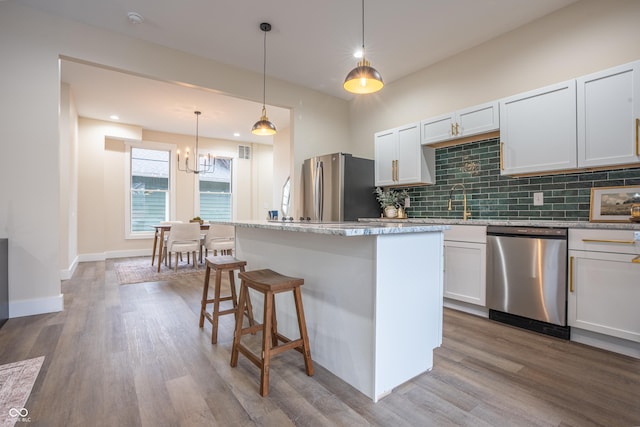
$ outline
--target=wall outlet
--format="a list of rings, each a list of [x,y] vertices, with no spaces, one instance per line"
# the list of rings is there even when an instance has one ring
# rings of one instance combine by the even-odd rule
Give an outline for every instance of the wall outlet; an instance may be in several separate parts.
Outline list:
[[[533,202],[534,206],[540,206],[544,205],[544,199],[543,192],[537,192],[533,194]]]
[[[640,241],[640,231],[635,231],[634,234],[634,241]]]

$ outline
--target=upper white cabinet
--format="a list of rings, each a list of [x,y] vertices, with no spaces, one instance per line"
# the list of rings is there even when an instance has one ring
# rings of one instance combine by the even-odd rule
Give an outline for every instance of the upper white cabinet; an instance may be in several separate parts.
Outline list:
[[[595,167],[636,163],[640,161],[640,149],[638,140],[640,109],[640,61],[638,61],[585,76],[577,79],[577,111],[578,167]]]
[[[494,102],[488,103],[456,111],[449,114],[428,119],[422,120],[421,124],[422,130],[422,144],[426,145],[459,138],[480,134],[498,130],[499,126],[499,113],[497,100]]]
[[[501,173],[506,174],[522,174],[573,169],[577,168],[576,121],[576,83],[575,79],[505,98],[499,101],[500,115],[500,141]]]
[[[375,133],[374,137],[375,143],[375,186],[389,186],[423,184],[433,184],[435,180],[435,149],[428,147],[422,147],[420,143],[420,123],[413,123],[400,127]]]

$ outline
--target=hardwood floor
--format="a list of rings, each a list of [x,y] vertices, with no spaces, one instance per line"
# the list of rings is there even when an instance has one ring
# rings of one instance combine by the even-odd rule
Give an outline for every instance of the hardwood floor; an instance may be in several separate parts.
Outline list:
[[[236,369],[229,366],[233,316],[221,317],[217,346],[210,344],[210,326],[207,322],[203,331],[197,327],[203,277],[196,275],[180,277],[177,281],[118,285],[111,261],[81,263],[71,280],[63,282],[65,312],[9,320],[0,331],[0,364],[45,355],[44,364],[26,406],[33,426],[192,426],[209,425],[232,426],[364,426],[640,426],[640,360],[532,333],[462,313],[445,309],[443,346],[437,350],[433,370],[406,383],[376,404],[315,363],[315,375],[307,378],[301,354],[289,351],[272,360],[270,393],[268,398],[259,397],[259,370],[242,356]]]

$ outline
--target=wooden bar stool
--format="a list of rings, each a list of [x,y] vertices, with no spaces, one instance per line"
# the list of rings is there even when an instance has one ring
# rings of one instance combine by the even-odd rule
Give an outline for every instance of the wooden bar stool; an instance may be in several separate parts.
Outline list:
[[[238,304],[237,301],[234,277],[234,272],[237,268],[241,272],[245,272],[246,261],[239,260],[232,256],[225,255],[223,256],[214,256],[206,257],[206,270],[204,282],[199,323],[201,329],[204,325],[205,317],[212,323],[212,336],[211,341],[213,345],[217,343],[218,322],[219,316],[236,313]],[[231,295],[220,297],[222,273],[228,271]],[[212,268],[215,272],[214,297],[210,299],[208,297],[210,274]],[[254,325],[254,322],[250,299],[247,299],[246,305],[250,326]],[[220,301],[232,301],[233,308],[220,311]],[[206,305],[213,303],[213,309],[211,313],[207,313]]]
[[[301,295],[301,287],[304,283],[304,279],[285,276],[268,269],[238,273],[241,280],[239,300],[239,306],[232,348],[231,367],[237,366],[239,352],[243,353],[246,357],[261,369],[261,378],[260,393],[263,397],[268,395],[269,385],[269,370],[271,357],[275,356],[287,350],[294,349],[303,354],[307,376],[312,376],[314,374]],[[298,323],[300,339],[292,340],[277,332],[275,294],[288,291],[293,291]],[[249,301],[248,296],[249,288],[264,294],[264,316],[262,324],[256,324],[247,328],[242,327],[244,308]],[[257,356],[241,343],[241,336],[258,331],[263,330],[262,347],[262,357]],[[279,340],[284,344],[278,344]]]

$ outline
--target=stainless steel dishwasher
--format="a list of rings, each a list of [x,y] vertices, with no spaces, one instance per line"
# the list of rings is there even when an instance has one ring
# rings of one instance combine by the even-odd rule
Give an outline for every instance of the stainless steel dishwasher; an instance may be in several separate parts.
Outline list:
[[[494,320],[565,339],[569,339],[570,330],[567,324],[567,228],[499,226],[487,226],[487,304],[489,309],[489,317]]]

